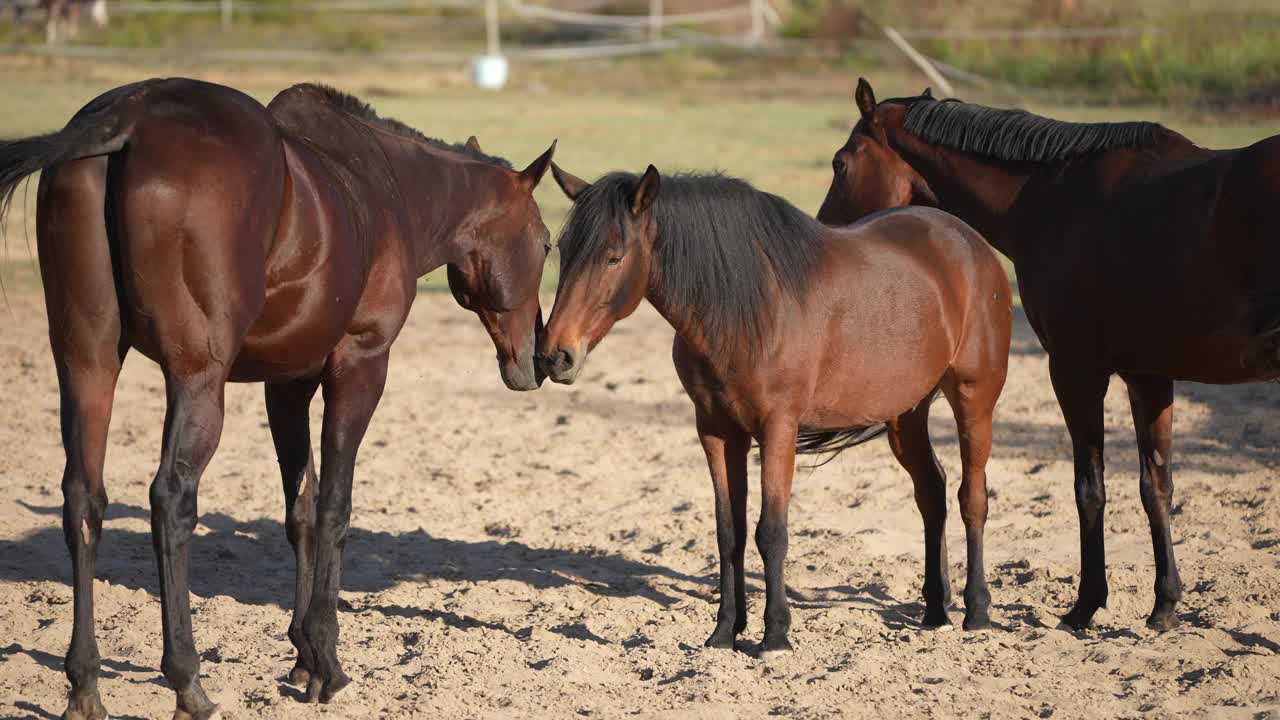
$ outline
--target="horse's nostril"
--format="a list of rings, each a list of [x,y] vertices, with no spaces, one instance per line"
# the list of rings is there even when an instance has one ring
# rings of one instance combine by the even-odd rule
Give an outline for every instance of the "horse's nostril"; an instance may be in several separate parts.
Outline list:
[[[565,350],[561,349],[557,351],[554,357],[554,364],[560,368],[567,368],[571,366],[571,361],[570,354]]]

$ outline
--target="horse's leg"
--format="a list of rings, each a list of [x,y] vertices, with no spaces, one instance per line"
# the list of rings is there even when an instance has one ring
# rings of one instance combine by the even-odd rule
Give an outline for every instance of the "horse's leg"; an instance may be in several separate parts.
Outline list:
[[[296,557],[295,605],[288,635],[298,652],[297,660],[289,675],[290,683],[306,686],[315,661],[301,629],[311,597],[315,554],[315,510],[317,485],[310,439],[309,406],[320,382],[317,378],[265,384],[266,408],[282,477],[286,508],[286,533]]]
[[[1050,357],[1051,380],[1072,440],[1075,471],[1075,495],[1080,524],[1081,562],[1081,577],[1075,607],[1062,619],[1065,624],[1078,629],[1088,627],[1097,609],[1106,606],[1108,591],[1106,575],[1103,520],[1106,499],[1104,481],[1103,443],[1104,439],[1103,405],[1110,374],[1104,371],[1086,370],[1068,366]]]
[[[336,656],[338,633],[336,611],[341,572],[342,554],[349,528],[354,467],[358,449],[384,388],[387,370],[388,356],[385,351],[372,356],[356,356],[355,352],[347,352],[348,357],[331,359],[330,366],[342,369],[327,374],[323,381],[324,417],[322,436],[322,459],[317,507],[315,571],[311,601],[304,619],[303,632],[315,659],[307,691],[307,702],[328,702],[349,683]]]
[[[747,457],[751,438],[724,418],[709,418],[698,412],[697,423],[699,435],[707,460],[714,489],[718,547],[720,559],[720,601],[716,627],[704,645],[713,648],[733,648],[735,637],[745,629],[747,623],[744,569],[744,555],[746,544]]]
[[[1174,610],[1182,595],[1182,584],[1177,570],[1170,530],[1171,503],[1173,490],[1170,452],[1172,437],[1173,403],[1173,381],[1167,378],[1151,376],[1124,376],[1128,388],[1140,455],[1140,489],[1142,502],[1149,520],[1156,568],[1154,608],[1147,621],[1148,626],[1160,630],[1169,630],[1178,623]]]
[[[763,466],[761,474],[762,492],[761,513],[755,535],[756,544],[764,562],[766,586],[765,628],[760,653],[761,660],[792,651],[788,636],[791,621],[783,572],[788,545],[787,517],[794,469],[798,425],[793,419],[770,422],[760,437]]]
[[[103,465],[114,392],[122,355],[118,348],[105,341],[97,358],[84,358],[75,351],[57,352],[61,403],[61,422],[66,461],[62,483],[64,499],[63,532],[73,565],[74,614],[72,636],[65,662],[65,672],[71,684],[71,696],[63,718],[67,720],[101,720],[107,716],[96,687],[100,658],[95,636],[93,589],[96,556],[107,500],[103,479]]]
[[[189,545],[197,520],[197,496],[199,481],[219,442],[224,416],[224,373],[222,367],[213,367],[198,373],[177,375],[166,368],[167,407],[160,465],[150,490],[152,538],[159,568],[163,627],[163,651],[161,670],[178,695],[174,720],[204,720],[216,714],[216,708],[207,697],[199,682],[199,662],[194,643],[189,602]]]
[[[103,466],[115,387],[126,347],[122,341],[121,319],[112,267],[110,244],[103,215],[106,160],[97,158],[63,164],[42,174],[39,187],[38,240],[41,272],[50,329],[49,337],[60,388],[62,442],[65,450],[63,527],[64,538],[72,559],[74,602],[73,630],[64,668],[71,685],[71,697],[63,717],[67,720],[101,720],[106,717],[97,686],[100,658],[95,636],[93,589],[96,557],[107,500],[103,478]]]
[[[896,458],[913,479],[915,500],[923,520],[925,533],[925,568],[923,593],[927,604],[923,624],[931,628],[949,623],[946,610],[950,600],[950,591],[945,536],[946,504],[946,478],[933,450],[928,432],[929,401],[925,401],[890,424],[889,444]]]
[[[984,629],[990,627],[989,610],[991,596],[985,578],[983,554],[984,532],[988,508],[985,470],[992,446],[992,418],[995,405],[1004,383],[1005,373],[995,371],[980,374],[973,378],[958,377],[958,373],[947,375],[942,386],[953,411],[957,426],[962,465],[962,479],[958,495],[960,511],[966,534],[967,561],[964,630]]]

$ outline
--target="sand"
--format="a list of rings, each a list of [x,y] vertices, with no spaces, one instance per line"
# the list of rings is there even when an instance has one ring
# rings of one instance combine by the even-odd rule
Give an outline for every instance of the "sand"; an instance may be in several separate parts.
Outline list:
[[[989,472],[992,497],[986,547],[994,629],[975,633],[921,629],[922,529],[908,478],[880,440],[795,479],[787,576],[794,616],[794,655],[765,664],[755,658],[763,603],[759,555],[748,550],[750,623],[739,651],[705,651],[700,645],[714,624],[717,566],[711,489],[685,397],[669,361],[670,328],[646,306],[618,327],[592,357],[577,385],[518,395],[503,388],[480,324],[444,295],[423,295],[393,353],[391,378],[358,462],[352,535],[346,554],[339,653],[355,683],[330,706],[309,706],[283,681],[294,655],[286,636],[294,579],[276,467],[258,386],[230,386],[222,445],[203,480],[193,560],[192,606],[205,687],[229,718],[728,717],[1275,717],[1280,714],[1280,519],[1274,434],[1280,387],[1178,386],[1174,536],[1186,592],[1177,629],[1160,635],[1143,626],[1153,598],[1150,539],[1138,495],[1136,452],[1122,382],[1114,381],[1106,405],[1109,470],[1107,525],[1111,602],[1091,632],[1057,629],[1074,596],[1078,538],[1068,438],[1048,383],[1046,358],[1020,317]],[[39,296],[11,291],[0,351],[0,717],[57,717],[68,685],[60,669],[71,631],[70,566],[60,531],[58,397]],[[108,512],[95,586],[104,701],[114,717],[167,717],[175,702],[161,675],[158,588],[148,529],[147,490],[159,456],[163,379],[150,361],[131,355],[120,382],[107,462]],[[955,500],[958,457],[948,407],[934,405],[933,433],[952,488],[948,542],[958,604],[963,582],[964,543]]]

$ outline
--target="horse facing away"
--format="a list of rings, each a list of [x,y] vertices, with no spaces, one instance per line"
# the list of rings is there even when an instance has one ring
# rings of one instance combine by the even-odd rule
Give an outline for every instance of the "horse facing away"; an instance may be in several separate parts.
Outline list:
[[[1173,380],[1226,384],[1280,378],[1280,135],[1235,150],[1208,150],[1155,123],[1067,123],[1024,113],[920,96],[876,102],[871,85],[860,79],[855,95],[861,116],[847,141],[835,154],[833,181],[818,217],[826,222],[847,223],[876,208],[861,208],[859,198],[875,194],[895,203],[913,202],[944,208],[969,222],[1014,263],[1027,317],[1049,357],[1051,380],[1073,443],[1076,503],[1080,520],[1081,574],[1077,601],[1063,622],[1085,628],[1108,599],[1104,546],[1103,401],[1111,375],[1119,374],[1127,384],[1139,451],[1141,499],[1149,520],[1155,558],[1155,602],[1146,624],[1161,631],[1175,626],[1182,589],[1171,540]]]
[[[531,193],[550,161],[554,146],[521,172],[479,151],[473,137],[465,147],[445,144],[378,115],[354,98],[320,86],[300,85],[281,92],[267,108],[232,88],[184,79],[164,79],[119,87],[91,101],[58,133],[0,144],[0,195],[8,202],[22,177],[42,169],[38,195],[38,250],[60,389],[65,468],[63,529],[74,567],[74,626],[65,668],[73,690],[64,718],[100,720],[106,716],[97,687],[99,656],[94,633],[92,581],[106,498],[103,463],[114,389],[124,356],[131,347],[158,363],[165,376],[167,404],[161,462],[150,491],[153,542],[160,571],[164,646],[161,670],[178,694],[175,718],[205,720],[217,712],[201,687],[188,603],[188,548],[197,517],[197,486],[221,434],[225,382],[264,382],[268,416],[283,479],[287,533],[297,560],[296,602],[289,635],[299,654],[290,679],[307,684],[307,699],[326,702],[349,682],[336,657],[336,608],[357,449],[384,388],[389,352],[416,295],[416,277],[444,264],[457,302],[477,312],[496,345],[502,378],[513,389],[534,389],[543,379],[532,358],[541,318],[537,294],[550,237]],[[318,483],[309,434],[308,408],[317,388],[324,388],[324,415]]]
[[[931,446],[927,425],[930,404],[940,388],[950,402],[958,424],[964,475],[959,494],[968,552],[965,629],[987,627],[990,597],[983,571],[983,534],[987,511],[985,467],[991,447],[993,410],[1005,380],[1012,314],[1010,286],[996,256],[977,233],[952,216],[926,207],[888,211],[844,230],[824,227],[783,200],[721,175],[661,177],[651,165],[643,176],[615,172],[588,184],[553,165],[553,175],[574,204],[560,237],[561,277],[553,311],[539,346],[546,373],[554,382],[573,383],[592,348],[645,297],[676,330],[673,353],[676,370],[695,408],[696,424],[714,486],[720,566],[720,608],[707,647],[730,648],[747,623],[743,561],[746,541],[747,456],[753,437],[762,450],[762,508],[754,539],[765,563],[766,601],[762,658],[789,650],[790,616],[783,579],[788,509],[796,452],[836,451],[872,438],[886,426],[893,454],[911,475],[925,527],[925,626],[946,624],[950,594],[944,538],[946,479]]]

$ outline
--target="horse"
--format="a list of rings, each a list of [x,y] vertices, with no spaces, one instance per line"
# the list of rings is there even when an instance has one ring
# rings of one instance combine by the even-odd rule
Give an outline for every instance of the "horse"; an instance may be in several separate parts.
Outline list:
[[[789,504],[796,454],[836,453],[887,432],[892,453],[911,476],[925,528],[924,626],[946,625],[950,593],[944,538],[946,478],[931,445],[927,424],[930,405],[940,390],[951,405],[958,425],[963,474],[959,495],[969,554],[963,627],[973,630],[988,627],[990,596],[983,571],[983,534],[987,514],[986,465],[991,448],[993,411],[1005,380],[1012,318],[1012,290],[994,253],[978,234],[954,217],[928,207],[890,210],[848,228],[826,228],[781,198],[722,175],[678,175],[662,178],[651,164],[642,176],[615,171],[589,184],[552,164],[553,177],[574,203],[559,238],[562,271],[553,309],[539,347],[545,374],[557,383],[573,383],[594,346],[645,298],[676,330],[672,356],[679,377],[694,406],[696,426],[712,478],[720,564],[718,617],[706,647],[730,649],[747,624],[743,562],[746,539],[747,457],[753,438],[762,450],[762,507],[754,538],[765,565],[766,599],[762,660],[790,651],[790,615],[783,577]]]
[[[105,27],[109,20],[108,10],[105,0],[41,0],[40,4],[46,10],[46,43],[57,44],[65,39],[77,37],[79,33],[80,13],[83,6],[88,6],[90,16],[96,27]]]
[[[1154,604],[1146,625],[1161,631],[1175,627],[1182,588],[1171,538],[1173,381],[1225,384],[1280,378],[1280,135],[1234,150],[1209,150],[1158,124],[1149,122],[1070,123],[1028,113],[933,98],[931,93],[877,102],[871,84],[860,78],[854,97],[861,117],[833,159],[833,179],[818,217],[827,222],[851,222],[869,211],[859,204],[867,194],[944,209],[967,221],[1014,263],[1026,317],[1048,355],[1050,376],[1073,445],[1075,498],[1080,522],[1080,577],[1076,602],[1062,620],[1073,629],[1085,629],[1108,599],[1104,539],[1103,401],[1112,374],[1127,383],[1139,454],[1141,500],[1149,521],[1155,561]]]
[[[72,688],[66,720],[100,720],[106,716],[96,684],[100,661],[94,633],[92,581],[104,510],[103,461],[117,375],[129,348],[158,363],[166,381],[166,410],[161,461],[150,490],[152,536],[159,569],[163,619],[162,673],[177,693],[176,720],[205,720],[216,712],[201,686],[188,602],[188,548],[196,521],[198,483],[221,435],[225,382],[261,382],[284,488],[287,534],[297,562],[296,601],[288,635],[299,652],[290,679],[307,687],[306,700],[327,702],[349,682],[336,656],[338,592],[357,450],[384,389],[390,349],[416,296],[416,278],[445,264],[450,289],[460,306],[476,312],[497,348],[500,373],[510,389],[531,390],[543,380],[532,358],[541,322],[538,292],[550,238],[532,193],[550,162],[555,144],[523,170],[482,152],[473,136],[464,146],[434,140],[334,89],[306,83],[284,90],[266,106],[233,88],[187,79],[156,79],[116,88],[90,101],[59,132],[0,144],[0,194],[7,208],[20,179],[42,170],[38,191],[38,252],[60,394],[65,465],[63,527],[74,575],[74,626],[65,669]],[[318,479],[309,432],[309,404],[322,387],[324,412]]]

